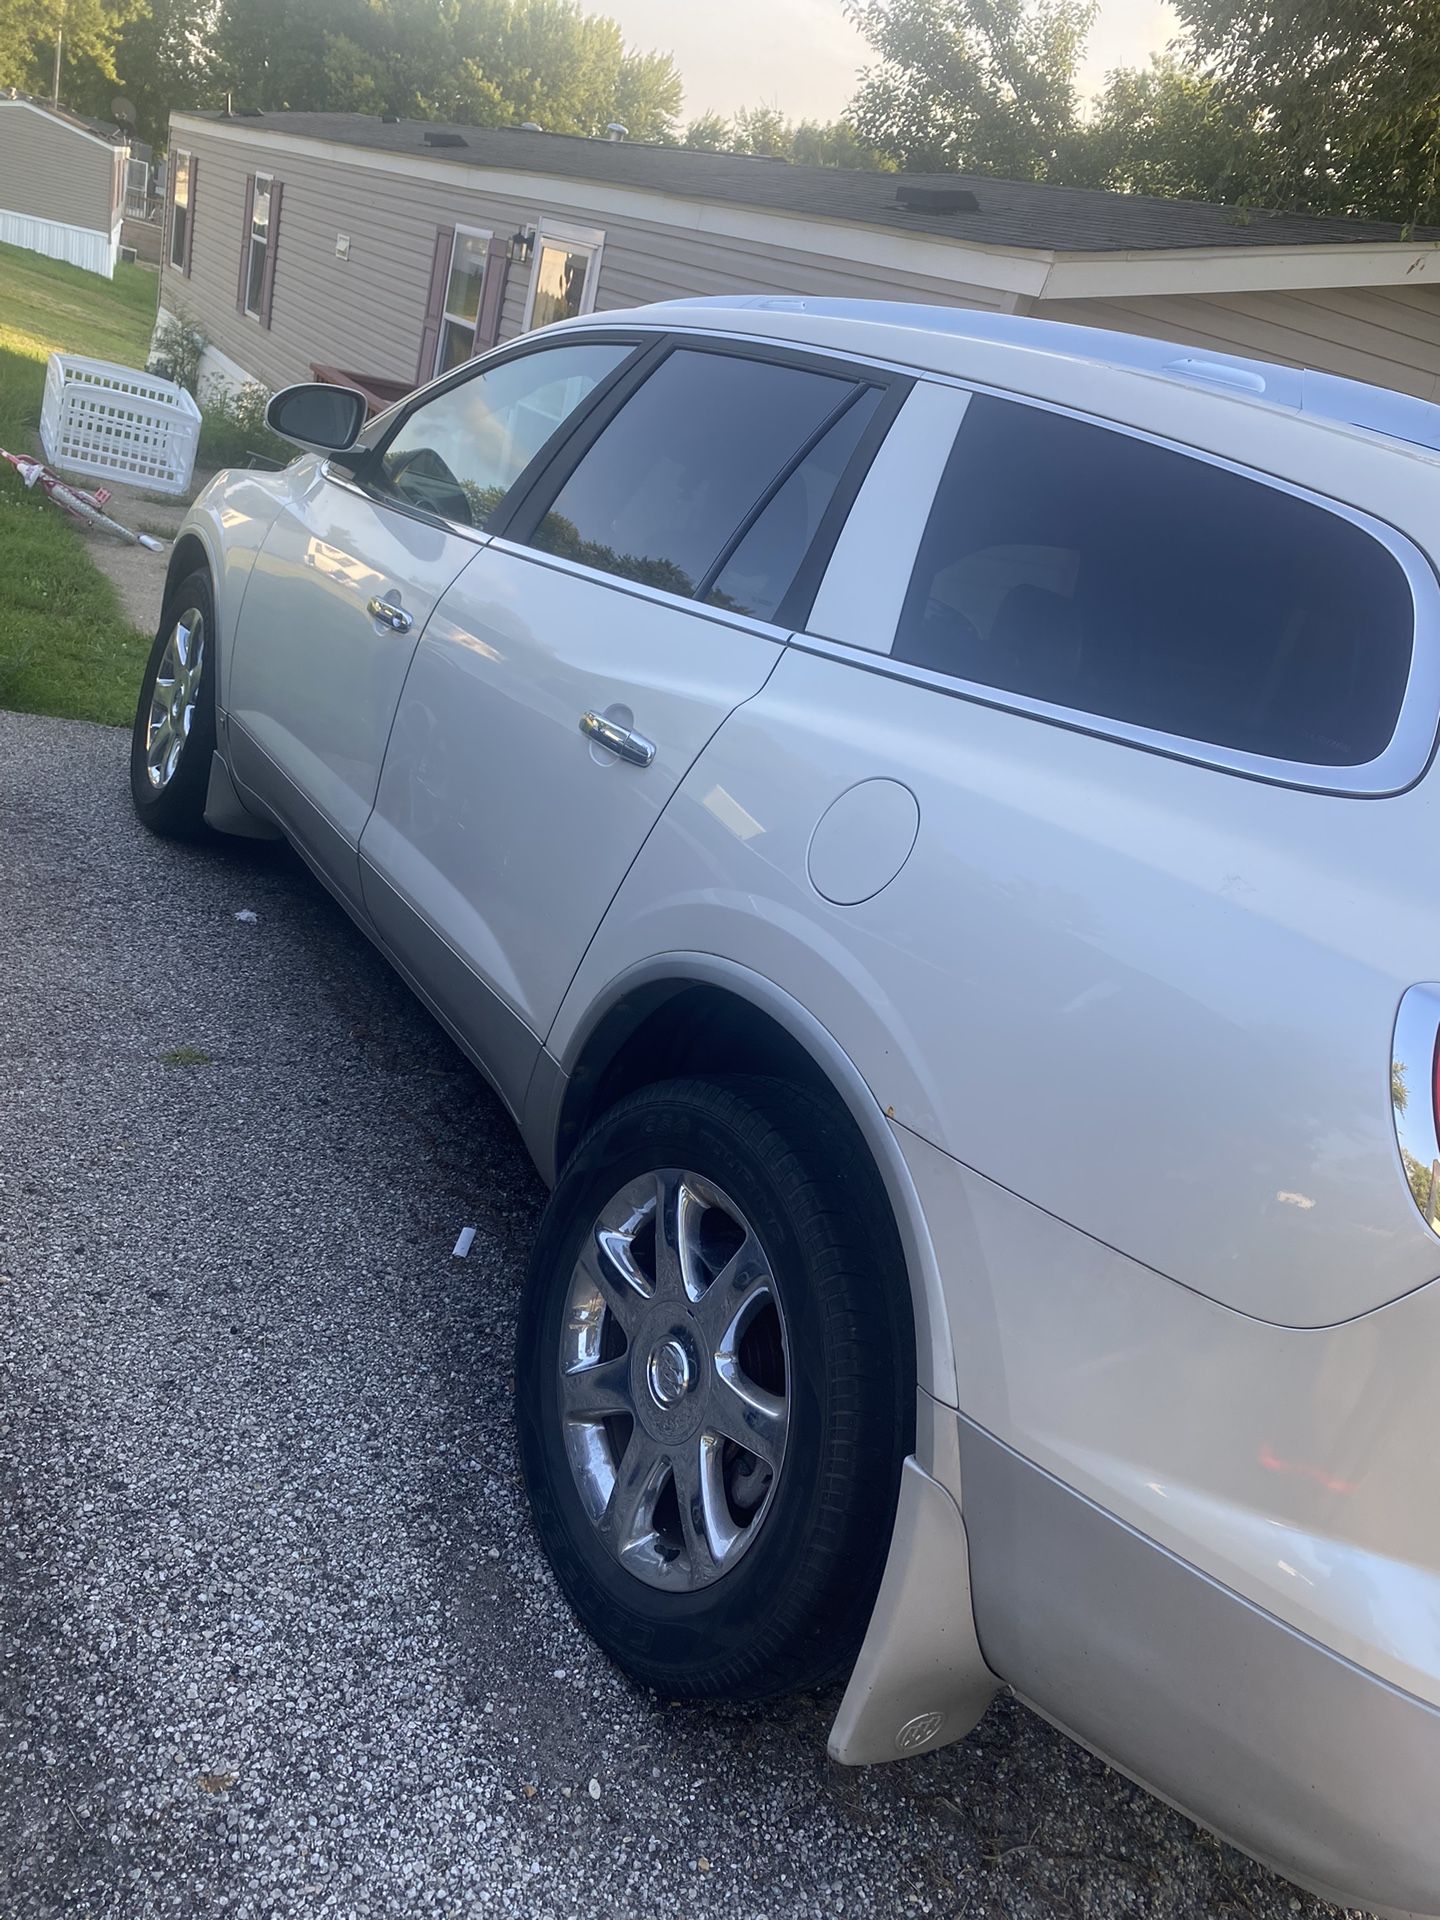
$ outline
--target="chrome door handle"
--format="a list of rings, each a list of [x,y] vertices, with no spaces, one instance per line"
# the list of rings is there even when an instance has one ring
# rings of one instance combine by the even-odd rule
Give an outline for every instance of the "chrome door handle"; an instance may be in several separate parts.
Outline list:
[[[653,762],[656,752],[655,743],[639,732],[624,728],[591,710],[580,717],[579,730],[590,739],[630,764],[647,767]]]
[[[413,626],[413,616],[397,603],[373,597],[366,603],[369,614],[377,621],[389,627],[393,632],[402,633],[407,631]]]

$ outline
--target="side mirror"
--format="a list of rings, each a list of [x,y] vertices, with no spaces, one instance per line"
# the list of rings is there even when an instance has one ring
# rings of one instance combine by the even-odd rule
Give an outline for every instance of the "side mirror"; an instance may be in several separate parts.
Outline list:
[[[351,447],[365,423],[368,407],[365,396],[354,388],[320,383],[305,383],[288,387],[273,395],[266,406],[266,422],[270,429],[282,438],[308,451],[341,452]]]

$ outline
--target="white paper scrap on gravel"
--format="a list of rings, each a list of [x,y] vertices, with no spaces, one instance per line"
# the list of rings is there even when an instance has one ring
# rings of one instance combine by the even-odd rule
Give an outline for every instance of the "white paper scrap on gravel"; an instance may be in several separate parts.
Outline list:
[[[460,1258],[467,1257],[475,1238],[476,1228],[472,1226],[467,1226],[461,1230],[453,1251],[453,1257]]]
[[[259,921],[257,913],[247,908],[236,912],[234,917],[237,922],[248,924],[255,924]]]

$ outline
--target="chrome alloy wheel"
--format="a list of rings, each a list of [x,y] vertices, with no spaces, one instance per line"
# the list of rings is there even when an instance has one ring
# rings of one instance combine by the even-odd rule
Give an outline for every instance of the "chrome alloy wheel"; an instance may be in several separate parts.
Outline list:
[[[192,606],[180,614],[173,626],[157,670],[145,740],[145,767],[150,786],[157,791],[166,787],[176,772],[192,727],[204,665],[205,635],[203,612]]]
[[[561,1333],[560,1410],[568,1459],[587,1514],[613,1558],[647,1584],[674,1592],[707,1587],[733,1567],[756,1538],[771,1506],[784,1461],[789,1412],[790,1363],[784,1317],[767,1255],[737,1205],[713,1184],[678,1169],[662,1169],[633,1180],[611,1199],[588,1232],[574,1269]]]

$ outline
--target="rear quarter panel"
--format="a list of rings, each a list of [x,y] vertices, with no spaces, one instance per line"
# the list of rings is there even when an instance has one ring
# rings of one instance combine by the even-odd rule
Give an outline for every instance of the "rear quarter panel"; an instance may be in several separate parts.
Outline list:
[[[1439,824],[1432,785],[1387,799],[1342,799],[1251,781],[960,699],[839,659],[790,650],[761,694],[733,716],[695,766],[631,871],[582,965],[549,1042],[562,1061],[587,1005],[625,968],[670,949],[725,953],[794,995],[836,1037],[889,1117],[990,1179],[1181,1284],[1261,1319],[1305,1328],[1340,1322],[1422,1286],[1440,1270],[1440,1246],[1416,1213],[1401,1169],[1390,1109],[1390,1037],[1401,992],[1437,972],[1440,919],[1424,870]],[[857,906],[833,906],[809,882],[808,847],[822,813],[860,779],[880,776],[911,788],[921,821],[911,856],[891,884]]]

